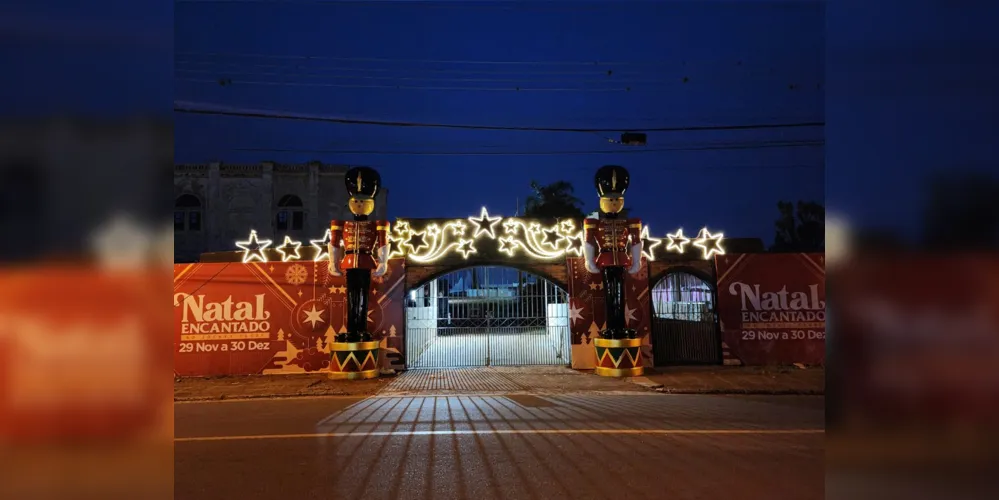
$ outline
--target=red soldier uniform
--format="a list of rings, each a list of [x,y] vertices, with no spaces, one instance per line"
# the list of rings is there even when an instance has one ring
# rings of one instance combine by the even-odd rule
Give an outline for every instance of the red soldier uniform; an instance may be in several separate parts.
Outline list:
[[[339,266],[341,270],[358,269],[375,270],[379,263],[376,259],[378,250],[388,245],[389,221],[334,221],[331,224],[331,243],[334,248],[342,247],[343,255]]]
[[[594,247],[597,251],[595,262],[598,268],[603,269],[609,267],[621,267],[630,268],[632,264],[632,246],[640,244],[641,222],[639,218],[619,219],[608,219],[586,218],[584,222],[584,241]]]

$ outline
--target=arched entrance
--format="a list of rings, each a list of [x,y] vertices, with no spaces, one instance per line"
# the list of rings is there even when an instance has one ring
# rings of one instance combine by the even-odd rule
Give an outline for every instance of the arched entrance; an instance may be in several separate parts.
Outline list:
[[[721,348],[714,297],[715,291],[712,283],[691,270],[670,271],[656,283],[651,292],[652,320],[652,340],[654,359],[657,365],[716,364],[721,363]]]
[[[476,266],[451,271],[431,278],[409,290],[406,299],[406,355],[408,368],[430,368],[475,366],[569,365],[571,351],[567,292],[546,278],[514,268],[495,266]]]

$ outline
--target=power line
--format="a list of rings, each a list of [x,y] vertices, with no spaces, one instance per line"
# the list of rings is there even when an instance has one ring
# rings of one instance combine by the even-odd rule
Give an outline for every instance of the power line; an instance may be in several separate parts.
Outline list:
[[[717,145],[694,147],[680,147],[666,148],[572,151],[500,152],[496,151],[478,152],[458,152],[448,151],[444,152],[420,151],[345,150],[325,149],[240,148],[233,148],[237,151],[266,152],[295,153],[325,153],[367,155],[443,156],[548,156],[571,155],[620,154],[635,154],[677,151],[741,150],[750,149],[810,147],[825,145],[824,141],[790,141],[778,143],[767,143],[736,145]]]
[[[209,74],[218,75],[222,78],[212,80],[194,76],[185,76],[175,78],[182,81],[195,81],[209,83],[218,83],[222,80],[235,83],[255,83],[317,85],[339,80],[400,81],[413,82],[452,82],[493,83],[573,84],[617,85],[629,90],[632,86],[651,85],[685,85],[691,82],[690,76],[675,76],[671,79],[629,79],[635,76],[602,76],[594,74],[573,76],[587,76],[594,79],[583,79],[562,76],[528,75],[518,78],[479,78],[448,76],[397,76],[354,74],[339,74],[292,71],[277,72],[176,69],[177,73],[190,73],[202,75]],[[246,81],[230,77],[264,77],[268,81]],[[715,82],[719,80],[707,80],[705,75],[697,75],[694,84],[702,84],[706,81]],[[275,77],[312,79],[312,81],[271,80]],[[720,80],[724,83],[740,85],[740,82]],[[431,88],[426,86],[409,86],[406,88]],[[374,87],[380,84],[364,85]],[[481,87],[469,87],[477,90]],[[388,85],[393,88],[397,86]]]
[[[207,52],[176,52],[174,57],[201,57],[254,58],[272,60],[285,60],[306,61],[310,60],[323,61],[383,62],[392,63],[462,64],[467,65],[509,65],[542,66],[548,65],[557,66],[588,66],[592,67],[615,66],[656,66],[675,65],[677,61],[602,61],[598,60],[582,61],[537,61],[481,60],[441,59],[410,59],[367,57],[326,56],[322,55],[287,55]],[[681,60],[681,64],[687,64]]]
[[[485,130],[560,132],[578,132],[582,133],[605,132],[677,132],[724,131],[802,128],[824,127],[824,122],[810,122],[755,124],[659,127],[580,128],[502,126],[436,123],[354,119],[298,114],[261,110],[210,109],[193,105],[189,103],[175,103],[174,112],[207,115],[322,122],[331,123],[373,125],[383,126]]]
[[[237,80],[235,84],[286,86],[324,87],[343,88],[378,89],[413,90],[458,91],[481,91],[538,92],[627,92],[632,89],[626,87],[604,88],[570,87],[552,87],[548,88],[538,87],[486,87],[464,86],[425,86],[403,85],[353,84],[341,84],[314,82],[283,82],[267,81]],[[218,84],[220,80],[185,78],[176,78],[175,81],[182,81]]]

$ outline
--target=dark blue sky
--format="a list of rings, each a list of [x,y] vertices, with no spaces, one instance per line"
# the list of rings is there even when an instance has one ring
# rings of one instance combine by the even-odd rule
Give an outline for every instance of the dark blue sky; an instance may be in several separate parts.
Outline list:
[[[814,122],[824,120],[824,15],[821,3],[697,2],[535,4],[531,7],[466,2],[443,4],[369,2],[358,4],[178,3],[176,13],[176,100],[216,106],[375,120],[548,127],[624,128]],[[389,217],[457,217],[473,214],[484,204],[494,213],[511,214],[528,193],[530,181],[570,180],[589,211],[596,208],[591,175],[602,164],[616,163],[631,169],[633,182],[626,203],[660,235],[679,226],[694,230],[705,225],[733,236],[757,236],[771,242],[778,199],[823,199],[823,146],[757,148],[775,142],[821,141],[823,128],[667,133],[650,133],[647,149],[674,149],[679,147],[752,146],[744,149],[627,153],[641,149],[606,143],[617,134],[460,130],[390,127],[180,114],[176,116],[176,161],[183,162],[309,161],[370,165],[379,169],[389,190]],[[610,151],[599,155],[385,155],[340,153],[336,150],[518,153],[523,152]],[[533,88],[581,88],[601,91],[537,91]],[[298,152],[244,151],[240,148],[292,149]],[[231,86],[219,86],[218,78],[231,78]]]
[[[639,126],[825,118],[826,148],[810,148],[576,156],[423,157],[313,154],[239,153],[240,147],[332,148],[445,151],[508,151],[613,149],[595,135],[489,133],[312,124],[175,114],[178,161],[320,160],[377,165],[392,188],[392,215],[464,215],[483,205],[512,207],[530,178],[571,180],[592,209],[591,172],[602,163],[618,162],[631,168],[637,180],[629,201],[658,233],[679,225],[708,224],[728,232],[772,238],[773,205],[779,198],[821,198],[824,163],[826,206],[847,214],[855,224],[893,227],[911,232],[916,227],[928,173],[961,169],[996,171],[999,73],[999,2],[904,0],[836,0],[823,7],[802,0],[780,4],[757,2],[615,2],[612,7],[526,9],[406,7],[402,16],[399,4],[341,5],[270,5],[100,0],[84,4],[68,0],[15,0],[0,7],[0,58],[16,77],[5,80],[2,114],[17,116],[68,114],[106,117],[151,113],[169,118],[174,99],[293,112],[420,121],[457,121],[477,124]],[[541,61],[659,61],[667,64],[635,70],[648,81],[690,76],[690,83],[655,92],[557,92],[535,93],[431,91],[291,86],[235,85],[230,87],[173,80],[174,41],[178,51],[434,59]],[[651,134],[649,148],[693,144],[769,141],[782,137],[777,133]],[[827,77],[825,91],[786,91],[788,80],[820,81]],[[447,171],[457,178],[430,202],[417,203]],[[786,131],[783,140],[819,138],[822,131]],[[234,70],[263,72],[260,59],[250,59]],[[586,68],[557,66],[534,71],[580,71]],[[413,76],[430,76],[425,64],[407,72]],[[757,74],[775,67],[773,81]],[[486,66],[494,72],[524,69]],[[301,68],[289,80],[304,81]],[[372,65],[366,69],[386,69],[392,64]]]

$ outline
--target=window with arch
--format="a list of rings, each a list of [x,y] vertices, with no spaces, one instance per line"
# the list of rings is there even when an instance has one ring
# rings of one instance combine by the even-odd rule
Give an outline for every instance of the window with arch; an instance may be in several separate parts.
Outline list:
[[[202,231],[202,206],[201,202],[196,196],[189,194],[185,194],[176,198],[175,202],[174,225],[175,231]]]
[[[284,195],[278,202],[277,206],[278,208],[276,216],[276,228],[278,231],[289,230],[302,230],[304,226],[304,210],[302,201],[297,195]]]

